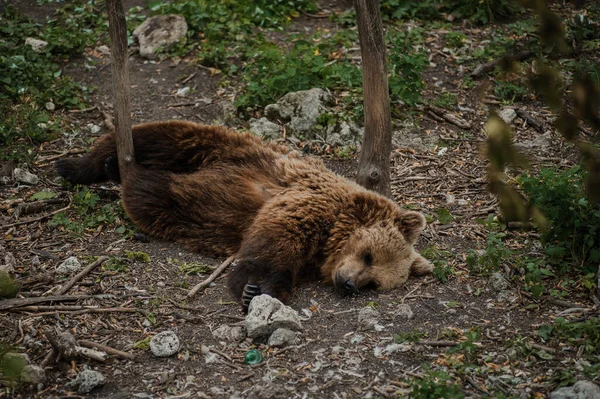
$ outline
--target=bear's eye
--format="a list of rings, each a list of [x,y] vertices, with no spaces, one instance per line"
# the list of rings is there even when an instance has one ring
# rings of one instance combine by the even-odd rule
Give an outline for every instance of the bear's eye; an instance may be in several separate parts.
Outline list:
[[[373,262],[373,256],[370,251],[368,251],[363,254],[363,261],[366,266],[372,266]]]

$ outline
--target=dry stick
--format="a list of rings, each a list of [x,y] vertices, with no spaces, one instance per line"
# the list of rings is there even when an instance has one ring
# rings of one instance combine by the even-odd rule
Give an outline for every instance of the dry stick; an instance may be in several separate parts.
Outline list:
[[[106,256],[101,256],[95,261],[89,265],[79,273],[76,275],[64,285],[56,292],[56,295],[63,295],[67,293],[75,284],[86,276],[97,267],[106,261],[109,258]]]
[[[68,210],[71,206],[71,202],[69,205],[65,207],[41,216],[33,219],[28,220],[0,226],[0,229],[18,226],[33,223],[47,218],[59,213]]]
[[[479,65],[475,69],[471,74],[471,76],[477,78],[488,72],[492,71],[499,64],[504,60],[511,61],[522,61],[534,55],[534,53],[530,51],[525,51],[520,53],[511,55],[507,55],[498,60],[494,60],[484,64]]]
[[[543,345],[535,343],[530,343],[530,346],[533,348],[546,351],[547,352],[555,354],[557,353],[557,350],[553,348]]]
[[[422,345],[437,347],[451,347],[458,346],[458,343],[453,341],[418,341],[417,344]]]
[[[116,357],[129,360],[135,360],[135,355],[130,353],[118,350],[108,346],[91,341],[85,340],[80,340],[79,343],[82,347],[85,347],[93,349],[97,349],[105,352]]]
[[[208,350],[213,353],[217,354],[221,356],[230,362],[233,362],[233,360],[230,356],[223,352],[214,348],[210,348],[209,346]]]
[[[235,256],[232,255],[223,262],[207,279],[193,287],[190,291],[187,296],[189,298],[193,297],[197,292],[203,289],[212,283],[235,259]]]
[[[430,105],[428,107],[431,112],[436,115],[442,118],[446,121],[460,128],[465,129],[469,129],[473,126],[470,123],[448,111],[438,107]]]
[[[0,311],[23,307],[24,306],[33,305],[38,303],[51,302],[55,302],[76,301],[82,299],[87,299],[92,298],[97,296],[93,295],[60,295],[58,296],[53,296],[37,297],[17,299],[7,299],[0,301]]]
[[[520,117],[525,120],[527,124],[533,127],[541,133],[545,132],[544,131],[544,128],[541,122],[536,119],[533,117],[523,109],[520,108],[515,110],[516,114]]]

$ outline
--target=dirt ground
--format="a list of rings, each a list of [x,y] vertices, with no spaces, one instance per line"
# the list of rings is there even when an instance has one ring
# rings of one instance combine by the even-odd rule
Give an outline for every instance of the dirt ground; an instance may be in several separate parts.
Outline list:
[[[65,258],[124,254],[128,251],[141,251],[150,255],[150,263],[131,262],[125,271],[94,270],[67,293],[89,297],[75,301],[50,303],[0,313],[0,338],[25,350],[32,362],[40,365],[51,350],[42,329],[49,326],[70,332],[79,340],[94,341],[135,355],[134,361],[112,357],[104,363],[84,359],[49,364],[45,385],[15,392],[14,397],[65,398],[85,397],[99,398],[278,397],[319,398],[404,397],[411,382],[422,378],[427,368],[449,370],[469,354],[448,352],[452,345],[465,341],[468,330],[480,330],[474,355],[459,381],[467,397],[485,397],[503,394],[516,397],[544,397],[556,386],[551,377],[562,367],[575,364],[578,355],[571,346],[545,347],[538,335],[538,326],[549,323],[566,309],[583,309],[565,316],[578,316],[599,310],[593,300],[574,291],[568,300],[534,299],[514,282],[500,293],[491,286],[489,278],[470,274],[465,262],[467,251],[484,248],[488,230],[476,220],[497,214],[497,200],[486,191],[486,163],[479,148],[485,137],[482,127],[491,107],[501,107],[490,97],[487,103],[475,103],[475,89],[465,89],[461,83],[465,73],[452,56],[442,52],[444,32],[431,32],[431,66],[424,78],[428,85],[425,97],[434,97],[441,86],[456,94],[460,106],[454,113],[469,122],[472,128],[464,129],[433,117],[423,109],[416,115],[419,132],[434,144],[428,147],[407,145],[394,149],[392,175],[394,200],[434,218],[419,240],[419,249],[435,248],[455,271],[444,284],[433,276],[410,279],[404,287],[388,292],[370,292],[342,299],[331,287],[319,282],[306,283],[296,290],[289,304],[305,317],[298,344],[283,350],[252,341],[227,342],[211,334],[220,325],[241,325],[244,315],[227,290],[224,274],[202,293],[190,300],[185,297],[190,287],[204,280],[208,274],[186,275],[172,260],[203,263],[216,268],[224,259],[210,259],[163,241],[126,239],[114,231],[100,229],[73,237],[41,217],[65,204],[19,219],[30,222],[1,230],[0,255],[14,254],[22,279],[45,276],[27,286],[27,296],[49,295],[69,279],[50,274]],[[173,119],[229,124],[234,128],[244,128],[232,119],[232,92],[219,87],[219,76],[212,76],[209,70],[183,60],[147,61],[134,54],[130,59],[133,122]],[[111,113],[111,73],[108,56],[93,48],[86,55],[67,64],[64,71],[81,83],[98,87],[92,98],[94,109],[65,115],[70,119],[64,136],[44,146],[33,170],[42,181],[35,187],[13,185],[0,187],[0,201],[23,198],[43,189],[71,194],[58,180],[51,163],[55,158],[80,152],[89,146],[90,138],[107,132],[104,113]],[[533,165],[572,165],[578,161],[551,126],[550,114],[539,103],[516,104],[540,121],[552,144],[527,150]],[[177,356],[156,358],[147,349],[136,349],[135,344],[163,330],[174,330],[183,345]],[[84,367],[99,371],[107,378],[105,384],[88,395],[79,395],[66,385]],[[376,307],[383,330],[359,330],[358,311],[365,306]],[[325,159],[330,169],[353,179],[357,159]],[[532,140],[541,134],[518,117],[513,124],[518,142]],[[509,245],[536,239],[536,233],[517,229],[507,230]],[[407,342],[393,350],[384,350],[398,335],[421,333],[423,342]],[[244,365],[243,356],[250,348],[258,348],[266,359],[258,365]],[[305,26],[315,30],[329,21],[301,16],[289,29]],[[104,201],[117,199],[118,186],[104,185],[95,188]],[[446,208],[455,218],[445,225],[435,220],[436,210]],[[0,214],[0,226],[17,221],[6,205]],[[194,90],[187,98],[174,96],[183,81]],[[205,347],[216,350],[218,361],[207,363]],[[408,303],[414,316],[406,317],[398,309]],[[485,37],[485,31],[471,32],[474,41]],[[21,0],[18,5],[26,11],[35,6]],[[506,267],[502,272],[511,278],[518,272]],[[529,343],[530,351],[516,350]],[[322,7],[336,11],[337,4]],[[538,355],[543,350],[552,356]],[[95,125],[101,130],[91,133]]]

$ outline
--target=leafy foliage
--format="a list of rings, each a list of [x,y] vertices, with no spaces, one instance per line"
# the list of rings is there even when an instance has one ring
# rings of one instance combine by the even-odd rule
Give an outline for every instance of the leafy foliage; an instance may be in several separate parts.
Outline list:
[[[471,272],[478,274],[489,274],[498,270],[503,261],[511,255],[511,250],[505,247],[503,243],[503,239],[507,234],[500,232],[490,232],[486,244],[486,248],[480,253],[471,250],[467,256],[466,262]]]
[[[600,262],[600,204],[592,204],[586,197],[584,181],[585,173],[579,165],[567,170],[561,171],[550,169],[542,169],[537,177],[526,174],[521,176],[521,186],[533,205],[537,206],[549,221],[549,227],[542,237],[545,245],[546,253],[550,260],[566,269],[575,264],[583,273],[595,272]]]
[[[414,379],[411,385],[412,391],[408,394],[408,398],[415,399],[461,399],[465,397],[459,385],[452,383],[452,378],[447,373],[440,371],[428,371],[422,379]]]
[[[409,105],[413,105],[419,101],[421,96],[421,91],[426,87],[420,76],[428,65],[427,57],[423,49],[415,49],[415,44],[422,43],[424,38],[418,30],[412,30],[407,32],[401,31],[396,31],[392,32],[388,35],[388,39],[390,46],[389,52],[388,67],[390,97],[391,103],[400,100]]]
[[[102,225],[106,225],[114,227],[117,233],[124,234],[128,236],[133,234],[133,227],[126,216],[124,211],[119,202],[106,203],[102,205],[101,197],[88,187],[82,187],[77,190],[73,198],[73,204],[77,217],[72,219],[68,216],[66,212],[61,212],[55,215],[48,223],[52,226],[63,226],[65,230],[73,234],[77,235],[81,234],[87,230],[96,229]]]

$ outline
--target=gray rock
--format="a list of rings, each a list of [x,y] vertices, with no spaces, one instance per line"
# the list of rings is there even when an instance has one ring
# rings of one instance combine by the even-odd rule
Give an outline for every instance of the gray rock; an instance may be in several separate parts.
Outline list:
[[[402,148],[426,150],[427,151],[435,149],[438,141],[438,136],[434,134],[425,135],[422,131],[413,121],[406,119],[399,124],[395,124],[392,133],[392,143],[395,148]]]
[[[100,372],[92,370],[84,370],[79,373],[75,379],[67,384],[70,387],[77,387],[78,393],[81,394],[86,394],[90,392],[97,387],[104,385],[105,381],[105,377]]]
[[[60,264],[55,270],[56,273],[62,275],[68,275],[79,271],[83,268],[81,264],[77,258],[73,256],[74,257],[70,257]]]
[[[17,267],[17,263],[16,259],[12,253],[11,252],[7,252],[5,256],[4,264],[0,266],[0,272],[2,272],[6,274],[9,274],[14,272],[16,267]]]
[[[181,40],[184,40],[187,33],[188,27],[184,17],[181,15],[170,14],[172,15],[161,15],[148,18],[134,30],[133,35],[138,39],[140,46],[140,55],[145,58],[152,59],[156,58],[156,52],[159,48],[164,50],[168,49]]]
[[[570,387],[562,387],[550,393],[550,399],[600,399],[600,387],[592,382],[586,381],[579,381]]]
[[[270,336],[274,331],[280,328],[284,328],[295,331],[303,330],[298,313],[278,300],[268,295],[260,295],[253,298],[249,306],[248,314],[245,321],[245,325],[248,337],[254,338]]]
[[[279,328],[272,333],[268,341],[268,345],[274,347],[282,347],[296,344],[297,340],[298,333],[294,331],[287,329],[283,328]]]
[[[516,111],[512,108],[504,107],[497,112],[498,115],[505,123],[510,124],[517,116]]]
[[[268,105],[265,109],[265,114],[268,119],[273,120],[278,120],[289,121],[288,127],[291,133],[295,133],[304,134],[309,133],[316,123],[319,115],[327,110],[327,105],[331,100],[331,95],[325,90],[318,88],[311,88],[313,89],[288,93],[274,104]]]
[[[394,313],[395,316],[400,318],[411,319],[415,316],[409,304],[399,304],[395,312]]]
[[[342,121],[334,126],[330,126],[327,130],[326,143],[332,146],[340,146],[358,144],[361,142],[361,138],[363,134],[363,129],[359,127],[354,123],[349,123],[345,121]]]
[[[510,290],[503,290],[498,293],[498,294],[496,298],[496,301],[502,303],[507,303],[511,304],[517,301],[519,299],[518,298],[515,294],[515,293]]]
[[[358,318],[359,330],[373,330],[380,331],[384,328],[379,324],[380,313],[376,310],[369,306],[366,306],[359,311]]]
[[[49,111],[54,111],[56,109],[56,105],[52,102],[46,102],[45,104],[45,108]]]
[[[245,338],[245,334],[244,329],[240,326],[230,326],[224,324],[212,331],[212,335],[217,339],[226,341],[231,342],[242,342]]]
[[[503,275],[503,274],[499,272],[494,272],[496,273],[493,273],[489,280],[489,283],[492,288],[496,291],[500,291],[505,290],[509,287],[509,283]]]
[[[33,38],[29,37],[31,38],[26,38],[25,43],[25,45],[27,45],[31,47],[35,52],[41,52],[47,47],[48,43],[48,42],[38,39]]]
[[[13,179],[18,182],[31,185],[35,185],[39,183],[39,179],[36,175],[29,172],[23,169],[19,168],[15,168],[13,171]]]
[[[45,370],[41,367],[36,365],[27,365],[21,370],[20,379],[21,381],[26,383],[33,384],[43,384],[46,380]]]
[[[268,139],[276,139],[281,137],[281,130],[279,125],[268,120],[268,119],[264,117],[259,119],[250,119],[250,131],[254,134],[261,137]]]
[[[180,342],[176,334],[172,331],[164,331],[153,336],[149,344],[151,351],[155,356],[160,357],[167,357],[175,354],[179,351],[180,347]]]
[[[530,150],[547,151],[552,145],[552,136],[550,132],[547,132],[539,136],[534,139],[521,142],[515,144],[515,148],[523,150]]]

